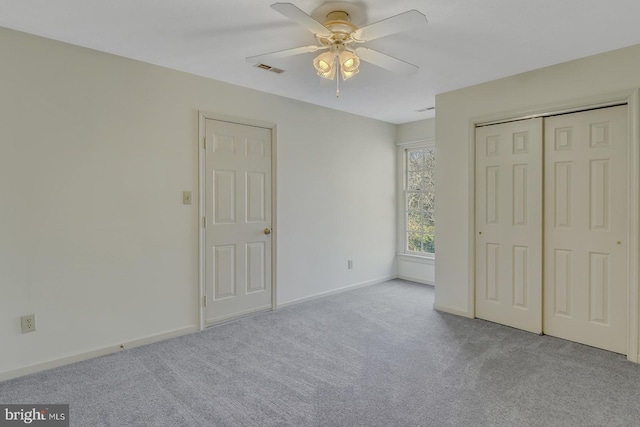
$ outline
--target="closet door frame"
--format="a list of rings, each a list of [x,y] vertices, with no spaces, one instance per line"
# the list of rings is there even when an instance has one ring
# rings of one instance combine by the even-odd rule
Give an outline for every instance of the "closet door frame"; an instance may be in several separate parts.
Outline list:
[[[628,108],[629,142],[629,191],[628,195],[629,217],[629,234],[628,269],[629,285],[627,290],[628,298],[627,337],[627,360],[640,364],[640,288],[639,275],[640,253],[639,249],[640,237],[640,156],[640,88],[630,90],[608,94],[604,96],[563,103],[556,103],[515,110],[509,113],[493,114],[471,118],[469,122],[469,136],[468,193],[470,210],[468,228],[469,271],[474,273],[469,275],[467,312],[475,318],[475,270],[476,252],[475,248],[476,232],[475,203],[476,173],[475,169],[476,153],[475,129],[479,125],[485,125],[529,118],[550,116],[564,113],[577,112],[597,108],[626,104]]]

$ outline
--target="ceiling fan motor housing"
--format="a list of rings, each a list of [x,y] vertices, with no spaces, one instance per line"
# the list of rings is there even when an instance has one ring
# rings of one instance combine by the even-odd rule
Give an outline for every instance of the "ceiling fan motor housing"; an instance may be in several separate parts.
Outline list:
[[[351,33],[357,30],[357,26],[349,22],[349,13],[342,11],[333,11],[327,14],[327,21],[322,25],[330,30],[332,34],[327,37],[316,35],[316,38],[321,45],[333,47],[334,44],[342,45],[342,49],[338,51],[344,50],[344,45],[355,42],[351,37]]]

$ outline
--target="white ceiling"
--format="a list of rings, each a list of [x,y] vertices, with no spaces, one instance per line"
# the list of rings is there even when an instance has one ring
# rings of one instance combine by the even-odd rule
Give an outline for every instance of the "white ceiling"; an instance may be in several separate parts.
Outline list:
[[[6,27],[287,97],[394,123],[402,123],[433,117],[434,113],[414,111],[434,106],[436,94],[522,72],[618,48],[640,43],[640,0],[365,0],[330,3],[347,3],[354,23],[361,26],[413,9],[425,14],[429,22],[426,27],[372,41],[364,45],[420,66],[420,72],[409,77],[401,77],[364,62],[360,74],[341,84],[341,98],[335,98],[335,83],[317,77],[312,64],[313,52],[283,59],[267,64],[287,71],[281,75],[262,70],[245,61],[245,57],[316,43],[313,34],[268,7],[274,0],[0,0],[0,26]],[[316,12],[327,10],[326,0],[289,0],[302,10],[321,20]]]

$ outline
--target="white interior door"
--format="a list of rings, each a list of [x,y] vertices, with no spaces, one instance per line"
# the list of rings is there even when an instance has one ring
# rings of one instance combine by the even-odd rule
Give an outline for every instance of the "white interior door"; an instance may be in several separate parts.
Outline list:
[[[545,241],[544,332],[548,334],[620,353],[626,354],[628,265],[628,141],[627,106],[621,106],[552,117],[545,120]]]
[[[206,301],[205,322],[209,324],[232,317],[272,307],[271,258],[271,133],[270,129],[206,119],[206,135],[205,224],[205,293]]]
[[[476,317],[537,333],[542,332],[542,118],[513,122],[476,128]]]

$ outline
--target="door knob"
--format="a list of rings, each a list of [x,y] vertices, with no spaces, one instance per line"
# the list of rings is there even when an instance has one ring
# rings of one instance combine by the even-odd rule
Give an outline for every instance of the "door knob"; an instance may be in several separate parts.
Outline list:
[[[271,230],[269,228],[265,228],[264,230],[264,234],[267,235],[271,234]]]

